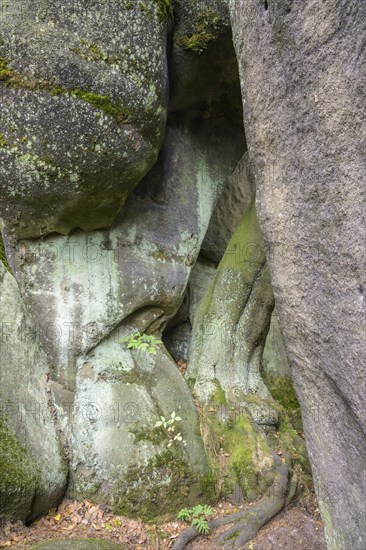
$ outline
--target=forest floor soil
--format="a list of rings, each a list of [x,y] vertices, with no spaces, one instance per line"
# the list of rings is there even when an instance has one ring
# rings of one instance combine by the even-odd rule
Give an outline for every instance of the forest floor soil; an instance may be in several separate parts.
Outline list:
[[[94,505],[91,501],[78,502],[65,499],[57,510],[53,510],[46,516],[27,527],[20,523],[8,523],[0,530],[0,548],[29,548],[36,543],[56,539],[67,539],[98,538],[118,543],[126,550],[169,550],[180,533],[188,526],[184,522],[176,521],[153,525],[111,514],[107,507]],[[255,539],[243,546],[243,550],[326,550],[323,527],[313,493],[305,499],[292,503],[275,517],[259,531]],[[200,536],[186,547],[190,550],[213,550],[218,547],[215,541],[219,534],[219,529],[206,536]],[[222,517],[240,509],[227,502],[221,502],[214,509],[214,517]]]

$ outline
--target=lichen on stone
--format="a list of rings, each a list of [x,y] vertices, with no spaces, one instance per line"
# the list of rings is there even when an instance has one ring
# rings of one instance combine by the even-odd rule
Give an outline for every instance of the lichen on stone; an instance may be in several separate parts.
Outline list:
[[[210,43],[218,39],[221,31],[224,25],[224,23],[221,17],[215,10],[208,8],[200,12],[197,17],[194,26],[194,32],[182,35],[175,35],[175,43],[184,50],[196,53],[201,53],[207,49]]]
[[[108,96],[91,92],[78,88],[68,89],[56,84],[56,86],[45,80],[30,79],[16,71],[11,67],[9,67],[9,63],[6,59],[0,58],[0,81],[3,81],[8,86],[15,88],[22,88],[37,91],[44,91],[49,92],[52,96],[65,95],[75,98],[90,104],[115,120],[120,123],[129,121],[131,117],[131,112],[122,103],[114,103]],[[102,55],[96,46],[90,45],[94,56],[98,55]],[[0,148],[1,146],[1,135],[0,133]]]
[[[128,121],[131,116],[131,112],[121,104],[115,104],[105,95],[96,94],[79,89],[73,89],[69,90],[59,86],[54,86],[49,88],[50,93],[55,96],[64,94],[81,100],[92,105],[114,119],[119,123]]]

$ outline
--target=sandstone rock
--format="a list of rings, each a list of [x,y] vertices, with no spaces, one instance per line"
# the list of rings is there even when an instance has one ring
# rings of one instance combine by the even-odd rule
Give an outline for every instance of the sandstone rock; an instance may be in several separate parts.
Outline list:
[[[192,270],[190,277],[188,290],[189,296],[189,318],[192,325],[193,325],[198,308],[205,296],[216,274],[216,269],[214,265],[203,258],[199,258]]]
[[[203,243],[201,249],[201,255],[218,265],[222,258],[233,234],[242,218],[245,211],[254,197],[255,193],[255,187],[250,168],[248,152],[246,152],[241,159],[232,175],[228,178],[223,192],[216,207],[212,217]]]
[[[101,343],[89,356],[80,359],[79,364],[76,396],[73,410],[71,446],[70,479],[68,493],[71,498],[91,498],[95,501],[107,503],[118,514],[141,517],[146,520],[176,512],[189,502],[193,504],[203,498],[203,482],[208,474],[207,462],[199,430],[197,413],[188,387],[171,358],[161,348],[154,357],[143,351],[129,352],[122,349],[118,340],[120,334],[113,334]],[[153,428],[162,415],[167,419],[174,413],[182,419],[176,423],[175,437],[179,432],[184,441],[175,441],[169,448],[170,432]]]
[[[170,320],[167,326],[167,330],[163,334],[163,341],[169,352],[177,362],[180,358],[187,362],[191,339],[192,327],[197,309],[200,303],[208,289],[216,273],[216,269],[214,265],[200,257],[192,268],[188,285],[184,300],[182,305],[174,318]]]
[[[255,0],[231,0],[231,9],[234,39],[241,74],[245,124],[249,150],[254,166],[258,196],[258,208],[280,323],[302,411],[305,433],[329,549],[362,549],[366,546],[364,484],[365,463],[364,342],[365,327],[363,278],[365,255],[364,236],[365,185],[365,134],[364,115],[366,80],[364,41],[365,36],[366,4],[357,0],[342,0],[330,3],[259,2]]]
[[[77,357],[92,349],[121,323],[137,312],[141,313],[141,331],[163,329],[168,320],[176,314],[182,302],[192,267],[196,260],[213,210],[228,174],[232,172],[242,153],[243,137],[217,121],[204,121],[191,115],[185,118],[175,117],[167,129],[167,137],[160,161],[128,202],[111,230],[86,233],[78,230],[69,237],[51,236],[37,241],[25,240],[9,252],[21,290],[35,320],[43,345],[56,372],[56,378],[70,390],[75,390],[76,366]]]
[[[170,96],[169,110],[175,112],[194,108],[202,110],[208,117],[215,113],[219,116],[225,115],[233,123],[242,128],[242,109],[237,62],[233,46],[229,14],[226,0],[173,0],[174,17],[175,21],[172,49],[169,64]]]
[[[52,405],[49,401],[47,382],[49,366],[29,317],[25,310],[15,279],[0,262],[0,317],[1,339],[0,370],[0,436],[1,474],[0,490],[1,496],[0,519],[23,520],[34,518],[58,504],[66,488],[67,469],[59,439]]]
[[[189,502],[194,503],[200,499],[202,482],[208,471],[202,440],[198,435],[198,418],[188,386],[162,345],[156,356],[125,350],[119,340],[138,331],[160,337],[169,319],[175,315],[181,305],[193,266],[197,258],[210,218],[227,176],[232,172],[243,153],[243,136],[220,120],[204,120],[192,115],[172,117],[167,132],[167,138],[158,163],[130,198],[110,231],[75,232],[69,237],[55,235],[36,241],[22,240],[18,248],[10,247],[10,254],[19,283],[52,366],[52,390],[61,427],[70,448],[70,480],[68,495],[80,498],[87,496],[98,502],[105,502],[117,511],[149,518],[179,509]],[[169,417],[174,412],[182,418],[181,434],[187,443],[167,448],[166,434],[156,434],[153,427],[160,416]],[[129,413],[138,415],[130,419]]]
[[[275,308],[272,314],[270,326],[263,351],[262,364],[262,370],[269,376],[276,378],[291,378],[291,371],[279,325],[278,317]]]
[[[245,403],[258,424],[276,424],[278,415],[271,406],[271,397],[261,377],[260,369],[264,343],[269,327],[273,305],[273,296],[266,264],[263,243],[255,211],[255,207],[253,203],[248,209],[232,238],[224,257],[218,267],[216,275],[198,308],[194,324],[187,376],[195,382],[195,393],[201,401],[208,402],[217,392],[222,393],[229,403]]]
[[[4,7],[0,23],[0,86],[2,102],[0,120],[0,187],[2,198],[0,218],[8,233],[12,232],[18,237],[34,238],[54,232],[67,234],[74,228],[89,230],[110,227],[118,211],[132,190],[154,164],[164,137],[168,96],[166,44],[171,15],[166,3],[149,0],[143,3],[114,0],[102,3],[68,0],[60,4],[56,0],[27,2],[14,0],[9,8]]]

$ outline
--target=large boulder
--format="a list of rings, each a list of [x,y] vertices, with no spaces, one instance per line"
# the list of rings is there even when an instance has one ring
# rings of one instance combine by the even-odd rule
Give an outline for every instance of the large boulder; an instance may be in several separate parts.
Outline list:
[[[68,493],[71,498],[81,499],[88,497],[97,502],[109,505],[115,513],[142,518],[148,520],[177,512],[188,503],[193,504],[207,498],[205,483],[209,480],[207,461],[199,431],[198,416],[188,387],[170,356],[162,349],[158,349],[155,356],[141,350],[131,352],[122,348],[119,339],[122,334],[129,335],[128,331],[116,330],[91,353],[79,360],[77,387],[73,410],[70,444],[71,448],[70,475]],[[172,435],[165,429],[156,429],[155,424],[163,417],[169,420],[173,414],[180,418],[175,424],[175,431]],[[132,332],[142,327],[136,320],[129,325]],[[179,433],[182,440],[173,440]]]
[[[329,548],[362,550],[366,547],[364,481],[366,452],[364,390],[364,345],[365,323],[363,274],[365,257],[364,236],[366,131],[364,121],[366,74],[364,42],[365,38],[366,4],[357,0],[340,0],[336,2],[259,2],[255,0],[231,0],[233,33],[240,69],[247,140],[255,171],[258,199],[258,210],[267,250],[267,255],[280,323],[302,411],[305,431],[315,484]]]
[[[14,0],[9,8],[5,6],[0,21],[0,87],[2,102],[0,118],[0,187],[2,198],[0,218],[8,233],[12,232],[18,237],[34,238],[53,232],[68,234],[73,227],[88,230],[110,227],[118,211],[131,191],[155,162],[164,137],[168,91],[166,46],[171,17],[169,3],[149,0],[143,3],[115,0],[101,3],[82,0],[59,2],[55,0],[27,2]]]
[[[31,321],[24,306],[15,280],[0,261],[0,325],[1,329],[0,352],[0,468],[1,472],[0,493],[0,519],[23,520],[33,519],[58,504],[66,488],[67,468],[57,429],[55,411],[50,400],[50,389],[47,383],[50,367],[47,361]]]
[[[112,506],[114,510],[148,519],[199,501],[208,468],[202,441],[199,435],[198,416],[188,387],[163,345],[155,355],[125,349],[119,341],[139,331],[159,338],[169,319],[175,315],[181,304],[213,210],[226,180],[243,154],[244,136],[220,120],[204,120],[192,114],[171,117],[167,132],[167,138],[158,163],[128,200],[111,230],[90,232],[76,231],[70,236],[52,235],[38,241],[21,240],[18,247],[9,246],[12,264],[25,300],[37,325],[39,335],[52,366],[51,387],[65,440],[70,447],[70,479],[68,495],[79,498],[89,497]],[[156,433],[154,427],[160,416],[169,418],[173,412],[182,417],[181,426],[177,425],[186,444],[178,440],[169,448],[168,432]]]
[[[173,117],[167,129],[167,138],[159,161],[124,207],[111,230],[90,232],[76,231],[69,237],[54,235],[37,240],[23,240],[15,247],[9,247],[10,258],[22,293],[32,313],[42,342],[55,371],[56,379],[69,390],[75,390],[77,358],[92,349],[118,326],[133,314],[146,312],[141,330],[146,331],[153,322],[157,332],[175,315],[181,305],[192,268],[196,260],[213,211],[227,177],[234,169],[242,154],[244,137],[218,120],[203,121],[194,115]]]

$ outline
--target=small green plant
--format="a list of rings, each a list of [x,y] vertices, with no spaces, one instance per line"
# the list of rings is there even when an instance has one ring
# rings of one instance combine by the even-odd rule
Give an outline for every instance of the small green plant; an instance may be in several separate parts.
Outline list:
[[[170,419],[166,419],[164,416],[160,416],[160,420],[156,422],[155,427],[156,428],[162,427],[167,432],[169,439],[167,447],[169,448],[176,442],[182,441],[185,446],[187,441],[184,441],[182,437],[180,432],[175,435],[174,433],[176,429],[176,422],[180,422],[182,420],[174,411],[171,415]]]
[[[128,349],[140,349],[146,351],[151,354],[156,354],[156,349],[158,345],[162,343],[162,341],[158,339],[151,335],[143,334],[136,332],[130,336],[122,338],[120,341],[127,344],[126,347]]]
[[[207,520],[214,513],[211,507],[207,505],[197,505],[191,509],[183,508],[178,514],[178,519],[184,521],[191,522],[191,525],[197,529],[200,534],[207,534],[210,530]]]

